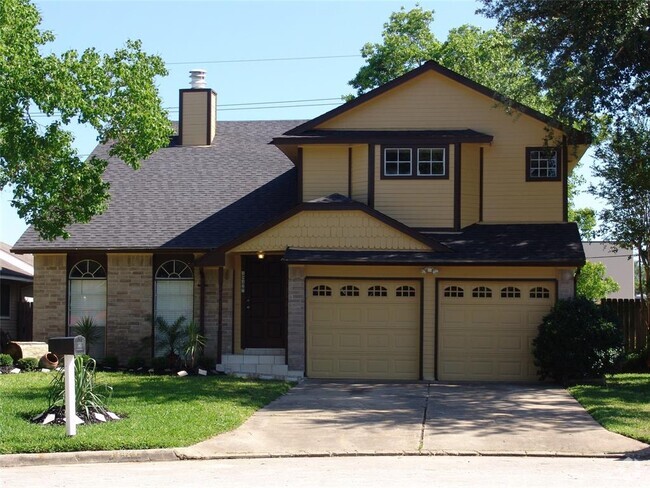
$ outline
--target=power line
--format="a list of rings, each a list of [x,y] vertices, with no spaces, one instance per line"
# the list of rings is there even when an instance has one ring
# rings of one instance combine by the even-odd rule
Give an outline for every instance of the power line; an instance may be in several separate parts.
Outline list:
[[[363,57],[359,54],[353,55],[340,55],[318,56],[292,57],[270,58],[259,58],[245,59],[223,60],[203,61],[181,62],[166,62],[165,65],[185,65],[216,64],[237,63],[260,62],[291,61],[327,59],[348,58],[354,58]]]

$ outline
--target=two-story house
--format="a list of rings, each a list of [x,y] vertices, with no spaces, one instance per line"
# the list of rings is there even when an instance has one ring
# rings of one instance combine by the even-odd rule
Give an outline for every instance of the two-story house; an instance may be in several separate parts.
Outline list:
[[[148,317],[192,317],[208,337],[207,351],[222,370],[265,376],[304,376],[316,378],[479,380],[536,380],[531,345],[541,319],[558,299],[574,295],[574,273],[585,261],[577,227],[567,221],[567,176],[587,148],[585,134],[569,133],[558,123],[430,61],[418,69],[310,121],[216,122],[216,94],[199,83],[181,91],[178,133],[169,146],[154,153],[136,173],[112,159],[104,177],[111,183],[112,200],[106,213],[85,224],[70,227],[71,239],[43,242],[29,229],[14,249],[35,254],[34,338],[62,335],[80,316],[91,315],[104,329],[104,339],[95,354],[117,355],[123,363],[156,333]],[[107,156],[107,147],[99,146],[94,154]]]

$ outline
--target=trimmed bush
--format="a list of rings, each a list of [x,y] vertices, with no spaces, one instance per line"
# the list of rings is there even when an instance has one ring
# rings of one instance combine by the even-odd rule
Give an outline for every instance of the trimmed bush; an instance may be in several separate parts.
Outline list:
[[[137,370],[146,366],[146,362],[144,358],[140,357],[130,357],[128,360],[127,365],[127,369],[130,369]]]
[[[101,361],[101,365],[102,369],[117,370],[119,365],[118,358],[115,356],[105,356]]]
[[[156,357],[152,358],[152,368],[157,372],[162,372],[166,370],[166,369],[170,369],[169,358],[167,357]]]
[[[35,358],[28,357],[26,358],[21,358],[16,362],[16,366],[23,371],[28,372],[35,371],[38,367],[39,363],[39,359]]]
[[[650,368],[648,362],[649,354],[647,346],[645,349],[626,353],[622,361],[621,367],[621,371],[627,373],[642,373],[649,372]]]
[[[573,383],[584,379],[601,377],[604,373],[614,373],[617,363],[623,355],[623,336],[613,317],[592,301],[582,297],[559,301],[539,326],[539,334],[533,342],[533,349],[536,365],[541,379],[551,378],[563,384]]]
[[[202,369],[209,370],[207,371],[214,370],[214,369],[216,365],[216,359],[213,357],[202,356],[198,358],[197,362],[197,366]]]
[[[0,366],[13,366],[14,362],[14,361],[11,355],[7,354],[0,354]]]

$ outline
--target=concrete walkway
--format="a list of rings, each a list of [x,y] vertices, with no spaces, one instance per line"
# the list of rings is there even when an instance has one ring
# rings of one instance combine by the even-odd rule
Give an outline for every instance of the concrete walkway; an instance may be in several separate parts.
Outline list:
[[[445,384],[441,383],[379,384],[307,381],[256,413],[238,429],[177,452],[182,458],[197,459],[220,457],[322,455],[423,454],[544,455],[579,456],[648,455],[648,445],[605,430],[563,389],[553,387],[503,384]]]
[[[165,461],[184,459],[216,459],[270,457],[373,455],[450,455],[616,457],[650,458],[650,446],[605,430],[563,389],[536,385],[415,383],[379,384],[344,382],[321,382],[310,380],[303,383],[257,412],[238,429],[187,448],[131,451],[119,451],[0,455],[0,467],[52,464]]]

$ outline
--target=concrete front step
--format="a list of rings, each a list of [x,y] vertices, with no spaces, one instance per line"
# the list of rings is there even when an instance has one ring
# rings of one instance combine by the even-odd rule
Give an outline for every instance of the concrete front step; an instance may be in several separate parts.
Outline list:
[[[281,355],[269,354],[224,354],[222,357],[222,363],[217,365],[217,371],[242,377],[249,377],[265,379],[279,379],[293,381],[298,381],[303,378],[303,371],[290,371],[285,362],[284,349]]]

